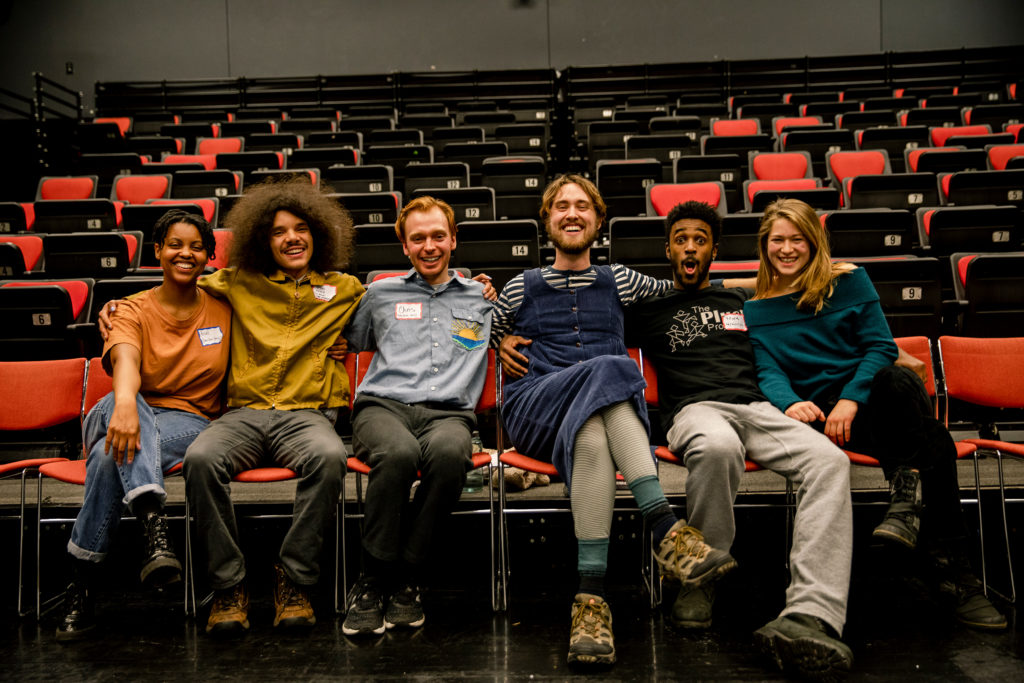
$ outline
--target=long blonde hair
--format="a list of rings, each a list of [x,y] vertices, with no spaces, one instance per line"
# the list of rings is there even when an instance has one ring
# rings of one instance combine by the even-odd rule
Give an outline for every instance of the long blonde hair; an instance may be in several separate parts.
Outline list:
[[[758,252],[760,261],[756,282],[755,298],[763,298],[769,295],[773,283],[780,275],[767,258],[767,243],[773,225],[779,219],[788,219],[802,234],[810,247],[810,260],[796,278],[794,284],[800,295],[797,305],[798,310],[820,312],[826,299],[832,295],[835,277],[849,269],[847,264],[832,264],[827,231],[813,208],[801,200],[782,198],[766,206],[758,233]]]

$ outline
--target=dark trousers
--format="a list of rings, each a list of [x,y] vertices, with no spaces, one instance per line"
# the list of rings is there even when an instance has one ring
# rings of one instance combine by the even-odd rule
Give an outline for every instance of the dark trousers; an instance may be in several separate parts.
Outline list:
[[[455,508],[471,464],[471,432],[476,423],[474,412],[465,410],[451,410],[419,404],[412,405],[361,394],[354,404],[352,417],[353,447],[356,456],[370,466],[366,495],[363,540],[363,549],[375,558],[385,562],[403,561],[415,565],[425,562],[438,524]],[[409,492],[419,473],[420,482],[411,502]]]
[[[246,575],[244,558],[238,544],[238,530],[231,499],[230,485],[232,477],[242,470],[263,466],[280,466],[296,470],[298,477],[292,523],[280,548],[279,559],[289,577],[299,585],[311,585],[317,582],[320,573],[319,562],[325,528],[336,513],[347,456],[345,447],[330,421],[319,410],[264,410],[237,408],[217,419],[193,441],[186,453],[183,466],[189,503],[196,520],[198,535],[207,552],[210,585],[217,590],[238,584]]]
[[[920,470],[924,508],[921,531],[933,540],[957,539],[967,535],[960,504],[956,460],[956,448],[952,437],[943,425],[935,419],[931,400],[918,376],[905,367],[887,366],[875,374],[868,403],[861,405],[852,426],[852,439],[846,448],[871,455],[879,460],[887,479],[891,480],[898,467],[908,467]],[[832,406],[823,407],[827,415]]]

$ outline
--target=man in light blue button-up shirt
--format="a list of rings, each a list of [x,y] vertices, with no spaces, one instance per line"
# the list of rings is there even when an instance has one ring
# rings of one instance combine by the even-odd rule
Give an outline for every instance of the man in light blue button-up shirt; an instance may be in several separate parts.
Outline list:
[[[422,196],[405,205],[396,224],[396,232],[413,267],[408,273],[371,283],[344,334],[351,352],[376,351],[357,393],[351,415],[354,454],[370,466],[366,496],[363,541],[363,575],[349,594],[343,631],[348,635],[379,634],[392,627],[416,628],[424,622],[419,585],[435,528],[456,505],[471,463],[471,432],[476,423],[474,410],[485,383],[492,305],[483,297],[483,286],[447,268],[456,240],[453,210],[445,202]],[[421,481],[409,505],[409,491],[418,476]]]

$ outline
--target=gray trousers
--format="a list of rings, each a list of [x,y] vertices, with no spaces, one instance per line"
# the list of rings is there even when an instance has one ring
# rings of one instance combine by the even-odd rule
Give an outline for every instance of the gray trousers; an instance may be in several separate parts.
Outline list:
[[[357,398],[352,413],[353,447],[356,456],[370,466],[366,493],[363,535],[363,548],[374,557],[385,562],[403,561],[416,566],[426,560],[439,525],[456,506],[472,462],[471,431],[477,422],[473,411],[447,409],[420,404],[409,405],[364,394]],[[418,475],[421,480],[410,504],[410,490]]]
[[[238,529],[231,499],[230,485],[232,477],[241,471],[263,466],[278,466],[293,469],[298,475],[292,522],[279,551],[279,559],[289,577],[299,585],[311,585],[317,582],[320,572],[319,561],[325,529],[335,515],[346,464],[346,449],[330,421],[318,410],[264,410],[237,408],[217,419],[193,441],[184,458],[184,473],[189,504],[195,519],[199,538],[207,553],[209,582],[214,589],[228,588],[242,581],[246,574],[244,558],[238,543]]]
[[[683,456],[688,472],[686,484],[688,522],[702,531],[711,547],[729,549],[736,533],[733,506],[746,458],[787,478],[793,485],[796,497],[796,516],[790,559],[791,580],[782,614],[799,613],[819,617],[841,633],[845,623],[852,554],[852,517],[848,457],[822,434],[782,413],[768,402],[737,404],[707,401],[686,406],[676,414],[668,434],[668,447]]]

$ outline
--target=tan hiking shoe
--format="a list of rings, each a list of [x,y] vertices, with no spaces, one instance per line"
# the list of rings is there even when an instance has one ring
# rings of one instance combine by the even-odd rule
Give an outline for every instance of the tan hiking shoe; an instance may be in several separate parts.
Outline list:
[[[312,606],[303,587],[293,582],[280,564],[274,564],[276,582],[274,592],[275,612],[274,627],[282,626],[286,628],[298,628],[314,626],[316,620]]]
[[[697,529],[687,525],[685,520],[679,519],[660,542],[655,557],[665,579],[681,582],[685,586],[700,586],[719,578],[736,567],[736,562],[728,552],[713,548],[704,542],[703,534]]]
[[[572,619],[569,648],[567,660],[569,664],[579,663],[586,664],[610,664],[615,662],[614,636],[612,630],[612,617],[610,606],[599,596],[582,593],[576,595],[571,611]]]
[[[233,587],[227,589],[215,591],[214,598],[206,628],[208,634],[219,637],[234,637],[240,635],[249,629],[248,613],[249,605],[249,597],[245,584],[241,582]]]

